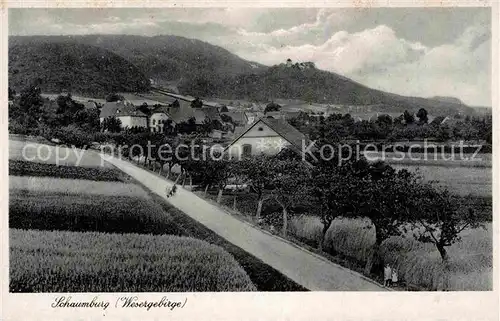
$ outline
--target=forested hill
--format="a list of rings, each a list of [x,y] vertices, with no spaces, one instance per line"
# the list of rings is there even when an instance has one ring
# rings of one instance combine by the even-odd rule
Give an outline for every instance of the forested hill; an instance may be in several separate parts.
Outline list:
[[[114,91],[124,92],[147,91],[150,87],[149,79],[135,66],[122,57],[105,49],[83,44],[39,41],[35,39],[22,39],[15,37],[9,37],[9,87],[19,91],[38,80],[43,92],[57,92],[66,91],[74,93],[96,96],[101,96]]]
[[[282,64],[267,68],[265,72],[257,74],[245,74],[232,77],[208,79],[202,74],[189,81],[183,81],[178,85],[181,91],[188,92],[195,95],[204,96],[224,97],[230,99],[245,98],[260,101],[267,101],[278,98],[293,99],[299,99],[308,102],[313,102],[331,104],[358,105],[375,105],[378,110],[389,112],[403,112],[407,110],[415,112],[424,107],[432,115],[447,115],[459,113],[473,114],[474,110],[464,104],[445,100],[403,96],[389,93],[369,88],[350,79],[332,72],[325,71],[315,68],[302,68],[296,65],[289,67]]]
[[[247,61],[221,47],[212,45],[203,41],[168,35],[155,36],[151,37],[130,35],[73,35],[71,36],[15,36],[8,38],[18,42],[33,41],[51,43],[55,42],[64,43],[77,43],[95,46],[108,50],[124,58],[136,66],[149,78],[159,83],[185,79],[189,80],[201,74],[210,79],[243,74],[258,73],[268,68],[257,63]]]
[[[65,87],[74,92],[142,91],[149,86],[146,78],[151,79],[158,85],[175,83],[180,92],[194,96],[236,99],[247,99],[265,102],[275,99],[298,99],[303,101],[330,104],[359,105],[372,105],[382,112],[403,112],[407,110],[414,112],[421,108],[427,109],[429,113],[435,115],[447,115],[459,113],[474,114],[474,110],[455,99],[436,97],[432,99],[402,96],[372,89],[343,76],[315,68],[313,64],[294,64],[288,67],[283,64],[269,67],[242,59],[225,49],[202,41],[176,36],[88,35],[84,36],[9,36],[9,76],[12,84],[17,87],[35,76],[40,75],[45,81],[45,89],[57,89]]]

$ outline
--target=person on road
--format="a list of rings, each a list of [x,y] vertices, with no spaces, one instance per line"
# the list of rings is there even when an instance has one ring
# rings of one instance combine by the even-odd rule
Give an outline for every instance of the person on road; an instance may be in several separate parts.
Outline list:
[[[389,264],[386,264],[384,268],[384,286],[390,286],[390,284],[392,280],[392,270]]]
[[[393,268],[392,271],[391,281],[392,285],[397,285],[398,281],[398,272],[396,268]]]

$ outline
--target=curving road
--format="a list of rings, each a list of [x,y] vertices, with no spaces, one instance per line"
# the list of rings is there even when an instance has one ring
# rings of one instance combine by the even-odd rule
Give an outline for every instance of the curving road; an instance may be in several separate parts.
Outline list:
[[[262,231],[232,216],[221,209],[204,200],[193,193],[180,187],[174,196],[167,199],[165,195],[167,188],[171,187],[173,183],[133,164],[108,155],[100,155],[106,160],[137,180],[187,215],[198,221],[225,239],[248,252],[279,271],[297,283],[312,291],[387,291],[384,287],[360,274],[335,264],[319,256],[279,238]]]

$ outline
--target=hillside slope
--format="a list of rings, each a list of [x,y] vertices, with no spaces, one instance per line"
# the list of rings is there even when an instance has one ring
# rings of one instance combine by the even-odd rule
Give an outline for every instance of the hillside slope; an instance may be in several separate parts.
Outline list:
[[[201,41],[177,36],[165,35],[151,37],[130,35],[73,35],[71,36],[15,36],[8,38],[20,42],[34,41],[50,43],[56,42],[71,43],[79,43],[102,48],[117,54],[136,66],[149,78],[160,84],[166,82],[184,79],[191,79],[197,75],[201,74],[208,78],[221,77],[260,72],[266,69],[263,65],[245,60],[220,47]]]
[[[314,68],[304,69],[289,67],[282,65],[270,67],[264,72],[259,74],[247,74],[215,79],[206,79],[203,75],[199,75],[193,79],[183,81],[178,85],[181,91],[188,92],[195,95],[221,97],[232,99],[247,99],[261,101],[268,101],[281,98],[288,99],[298,99],[308,102],[349,105],[370,105],[380,112],[402,112],[406,110],[417,112],[419,108],[424,108],[434,115],[448,115],[460,112],[468,114],[474,113],[473,109],[463,104],[450,101],[413,97],[402,96],[369,88],[343,76]]]
[[[150,87],[149,79],[135,66],[122,57],[107,50],[83,44],[39,41],[35,39],[23,39],[19,41],[10,37],[9,42],[9,86],[19,91],[37,79],[41,81],[41,87],[44,92],[54,92],[69,91],[73,93],[98,96],[103,96],[108,93],[114,91],[126,92],[147,91]]]
[[[124,58],[158,85],[175,83],[182,93],[194,96],[254,100],[264,102],[275,99],[296,99],[310,102],[351,105],[370,105],[380,112],[402,112],[406,110],[415,112],[424,107],[433,115],[448,115],[458,113],[474,114],[474,110],[456,100],[448,99],[432,99],[402,96],[372,89],[343,76],[314,68],[287,67],[283,65],[268,67],[245,60],[220,47],[201,41],[175,36],[155,36],[151,37],[126,35],[87,35],[85,36],[49,36],[9,37],[9,47],[14,43],[28,44],[34,42],[40,44],[64,43],[68,46],[78,44],[93,48],[100,47]],[[56,69],[56,75],[60,67],[58,63],[45,66],[48,70]],[[31,70],[25,68],[21,74],[25,73],[24,78],[29,78]],[[46,52],[38,50],[37,54],[43,58]],[[19,82],[23,77],[11,77]],[[126,89],[117,89],[117,91],[127,91],[131,86]],[[9,68],[9,76],[15,71]],[[102,87],[106,82],[95,85]],[[95,55],[88,60],[96,60]],[[60,82],[61,77],[55,77]]]

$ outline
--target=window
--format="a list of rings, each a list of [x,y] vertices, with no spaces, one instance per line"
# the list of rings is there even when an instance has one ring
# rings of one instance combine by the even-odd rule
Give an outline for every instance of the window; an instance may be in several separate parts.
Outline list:
[[[242,154],[243,157],[246,157],[251,156],[252,152],[252,145],[248,144],[245,144],[241,147],[243,147]]]
[[[258,130],[259,131],[263,131],[263,127],[259,127]]]
[[[155,125],[156,124],[156,120],[154,118],[152,121],[152,125]]]

